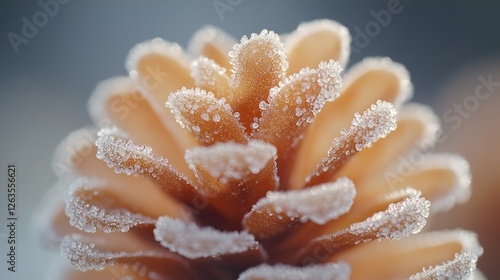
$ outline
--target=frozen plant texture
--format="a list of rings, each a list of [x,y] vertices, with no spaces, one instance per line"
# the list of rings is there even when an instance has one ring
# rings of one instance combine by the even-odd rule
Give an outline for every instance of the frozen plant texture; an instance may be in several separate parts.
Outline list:
[[[61,143],[55,154],[55,165],[63,186],[66,193],[62,197],[56,194],[39,222],[42,236],[59,250],[68,261],[50,274],[50,279],[253,279],[475,279],[476,261],[483,252],[474,233],[462,230],[421,232],[430,216],[467,200],[470,194],[470,173],[468,163],[459,155],[426,153],[432,148],[440,132],[438,119],[427,106],[408,102],[412,95],[412,86],[408,72],[403,66],[385,57],[367,58],[342,74],[348,60],[351,38],[345,27],[331,20],[317,20],[301,24],[296,31],[281,37],[268,30],[242,37],[239,43],[215,27],[205,27],[195,34],[187,50],[159,38],[139,44],[132,49],[127,59],[128,77],[116,77],[99,83],[87,106],[95,126],[76,131]],[[415,161],[415,150],[421,157]]]

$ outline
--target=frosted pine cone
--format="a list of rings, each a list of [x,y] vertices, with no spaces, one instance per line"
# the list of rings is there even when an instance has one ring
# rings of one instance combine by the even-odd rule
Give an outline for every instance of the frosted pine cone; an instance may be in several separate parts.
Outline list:
[[[46,208],[44,236],[58,247],[74,268],[60,269],[51,279],[397,279],[468,279],[473,277],[477,258],[483,253],[475,234],[459,230],[420,233],[430,214],[449,209],[456,202],[464,202],[469,196],[470,175],[467,162],[455,155],[428,153],[440,135],[437,119],[427,106],[404,103],[411,97],[412,87],[405,68],[387,58],[369,58],[351,68],[342,79],[340,74],[349,54],[350,37],[346,28],[333,21],[320,20],[303,24],[281,42],[277,34],[266,30],[242,39],[238,44],[220,30],[208,26],[197,33],[191,42],[189,56],[177,45],[158,39],[137,45],[131,52],[127,61],[130,77],[117,77],[100,83],[89,101],[89,111],[97,128],[82,129],[68,136],[56,152],[54,167],[64,183],[69,180],[65,200]]]

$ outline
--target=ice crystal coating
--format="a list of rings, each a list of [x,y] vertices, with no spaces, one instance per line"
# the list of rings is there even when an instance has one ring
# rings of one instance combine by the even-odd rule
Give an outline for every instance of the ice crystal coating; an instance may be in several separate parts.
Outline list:
[[[392,240],[397,240],[418,233],[423,227],[429,214],[429,210],[430,202],[420,196],[420,192],[410,188],[391,194],[397,202],[389,204],[386,210],[378,212],[369,217],[363,221],[355,223],[344,229],[335,232],[322,235],[312,240],[304,247],[299,251],[291,253],[286,259],[295,263],[309,263],[320,247],[327,248],[329,253],[332,254],[343,248],[365,242],[369,242],[376,239],[381,240],[385,239]],[[314,264],[318,260],[312,260]]]
[[[135,252],[115,251],[107,249],[102,249],[104,240],[97,240],[100,242],[93,242],[88,238],[82,235],[77,234],[73,234],[64,237],[61,242],[59,247],[62,254],[65,258],[69,260],[74,267],[82,271],[93,270],[102,270],[108,265],[113,265],[119,262],[122,263],[133,263],[140,259],[162,259],[165,263],[166,266],[171,262],[175,263],[179,269],[184,269],[184,264],[180,261],[180,257],[174,255],[167,251],[163,252],[155,249],[149,249]]]
[[[94,180],[90,180],[80,179],[69,186],[66,198],[66,204],[65,211],[70,220],[71,225],[87,232],[94,232],[98,229],[106,232],[119,231],[126,232],[132,227],[144,224],[154,224],[155,220],[140,214],[129,212],[119,201],[99,188],[105,183]]]
[[[396,124],[394,118],[396,114],[396,111],[390,103],[381,101],[377,101],[377,103],[372,105],[369,110],[365,111],[362,115],[356,114],[351,124],[350,130],[341,136],[346,137],[354,134],[355,138],[355,149],[359,151],[381,138],[384,138],[387,134],[396,129]]]
[[[207,147],[194,148],[186,151],[185,158],[190,168],[198,179],[200,191],[207,197],[214,207],[227,218],[238,224],[245,213],[249,211],[254,203],[268,191],[276,190],[280,184],[277,174],[276,156],[276,149],[273,145],[257,140],[251,140],[246,145],[232,142],[220,143]]]
[[[318,224],[323,224],[349,211],[352,205],[356,192],[354,185],[348,178],[341,178],[333,183],[326,183],[310,188],[302,190],[296,190],[285,192],[268,192],[266,196],[257,202],[250,213],[246,215],[246,219],[254,213],[251,212],[273,212],[277,215],[285,215],[291,218],[300,218],[301,222],[311,221]]]
[[[460,254],[456,254],[454,259],[445,263],[444,264],[426,269],[424,271],[410,277],[410,280],[442,279],[468,279],[473,273],[476,267],[477,256],[472,256],[466,253],[462,253]]]
[[[100,270],[104,269],[105,265],[109,264],[112,265],[116,262],[116,258],[124,256],[124,254],[114,254],[110,252],[104,252],[99,250],[95,248],[95,244],[91,243],[85,243],[80,241],[81,237],[76,235],[71,236],[66,236],[62,241],[60,245],[60,250],[63,256],[68,259],[75,268],[84,271],[91,269]]]
[[[192,62],[190,67],[191,69],[191,75],[193,78],[196,86],[204,89],[208,91],[213,93],[218,99],[224,98],[229,101],[233,100],[233,95],[229,88],[229,82],[230,78],[226,73],[226,69],[220,66],[214,61],[205,57],[200,57]]]
[[[255,118],[251,126],[252,132],[252,137],[268,142],[274,145],[278,148],[278,164],[281,168],[278,171],[284,185],[288,184],[288,178],[285,174],[289,172],[299,148],[299,144],[305,133],[307,128],[326,103],[334,100],[337,96],[342,83],[340,76],[341,68],[337,62],[333,61],[319,63],[318,69],[303,69],[298,73],[292,75],[276,87],[270,89],[266,103],[263,99],[259,104],[259,107],[262,112],[261,118]]]
[[[252,34],[250,38],[243,36],[240,44],[236,44],[233,49],[229,54],[231,58],[230,62],[232,66],[230,87],[233,89],[234,97],[232,104],[234,111],[239,112],[246,111],[246,114],[240,115],[240,121],[245,127],[249,128],[254,121],[254,117],[258,116],[260,112],[259,103],[267,98],[270,89],[276,85],[284,79],[288,63],[286,59],[286,53],[278,35],[271,31],[264,30],[259,34]]]
[[[208,227],[201,228],[193,223],[187,223],[167,217],[162,217],[158,219],[154,232],[155,238],[165,247],[184,256],[192,259],[208,257],[216,257],[222,255],[240,253],[252,248],[255,249],[258,245],[253,236],[244,232],[222,232],[212,228]]]
[[[341,262],[337,263],[332,263],[310,266],[300,268],[292,266],[279,264],[274,266],[264,264],[248,269],[239,276],[238,280],[257,280],[261,279],[278,280],[327,280],[332,279],[341,280],[345,280],[349,279],[351,272],[350,268],[346,263]]]
[[[392,131],[396,129],[396,121],[395,119],[396,111],[390,103],[379,100],[361,115],[356,113],[352,121],[350,129],[341,131],[341,136],[333,141],[333,145],[328,152],[328,154],[316,168],[317,169],[306,178],[308,185],[312,185],[321,182],[321,179],[325,178],[339,169],[348,157],[377,141],[381,138],[385,137]]]
[[[197,166],[199,166],[208,172],[212,177],[217,179],[222,183],[226,183],[229,181],[242,180],[250,174],[258,174],[271,160],[273,163],[276,158],[276,149],[274,146],[258,140],[252,140],[246,145],[239,144],[231,142],[217,144],[208,148],[196,148],[186,151],[185,158],[192,170],[197,170]]]
[[[311,123],[315,115],[321,110],[325,103],[333,101],[339,95],[339,90],[342,86],[342,81],[340,77],[340,73],[342,69],[338,63],[332,60],[328,62],[321,62],[317,69],[312,69],[306,68],[297,73],[290,76],[278,86],[270,89],[267,104],[262,100],[258,107],[262,110],[262,118],[258,121],[261,123],[267,122],[269,123],[281,114],[281,119],[287,124],[293,121],[295,123],[289,131],[298,130],[306,123]],[[265,137],[269,131],[262,131],[257,137]],[[254,129],[254,134],[257,134],[259,126]],[[273,129],[279,129],[277,126]]]
[[[445,232],[449,234],[447,236],[442,233],[434,233],[436,239],[457,239],[460,243],[462,247],[461,252],[455,254],[454,259],[432,267],[425,268],[420,272],[411,276],[409,279],[412,280],[439,279],[469,279],[473,275],[476,268],[476,264],[479,256],[483,255],[483,250],[477,241],[477,238],[475,234],[465,231],[457,231],[455,232]]]
[[[155,161],[155,167],[160,168],[163,166],[170,166],[167,159],[160,158],[156,159],[153,153],[152,148],[144,145],[140,146],[135,145],[132,140],[126,140],[119,138],[120,136],[124,137],[125,135],[121,134],[116,128],[106,128],[101,130],[98,134],[99,137],[96,142],[96,146],[98,147],[97,158],[103,160],[110,168],[114,168],[116,173],[124,173],[128,175],[136,173],[144,173],[149,171],[139,164],[126,164],[130,161],[140,161],[146,159],[150,159]]]
[[[105,128],[98,132],[99,137],[96,142],[98,149],[96,157],[104,161],[110,168],[114,168],[116,173],[124,173],[128,175],[139,174],[144,176],[156,182],[159,186],[185,203],[193,203],[193,198],[200,195],[194,184],[190,182],[188,178],[176,171],[168,162],[168,160],[161,157],[155,157],[151,147],[135,145],[132,140],[125,140],[123,135],[115,128]]]
[[[247,137],[245,133],[245,129],[233,114],[231,107],[222,99],[217,100],[211,92],[207,92],[198,88],[194,89],[183,89],[171,94],[166,104],[172,111],[176,118],[177,122],[189,131],[191,131],[197,140],[203,145],[211,145],[220,142],[233,141],[243,143],[247,143]]]
[[[228,54],[231,58],[231,65],[234,67],[232,71],[233,75],[232,79],[234,88],[239,87],[241,83],[245,83],[243,74],[248,68],[249,72],[256,72],[254,74],[263,74],[258,71],[259,65],[265,67],[273,66],[275,65],[262,63],[258,60],[251,59],[253,55],[259,52],[267,52],[265,58],[270,59],[277,58],[279,61],[278,68],[272,70],[277,77],[281,79],[284,78],[284,73],[288,67],[288,63],[286,59],[286,53],[280,40],[278,35],[272,31],[264,30],[263,29],[260,34],[253,33],[249,38],[245,36],[241,37],[240,44],[235,45],[233,50]],[[252,66],[257,66],[257,69],[249,69]],[[261,57],[253,57],[257,59]],[[269,70],[264,72],[269,73]]]
[[[349,231],[360,236],[367,233],[376,233],[376,238],[380,239],[384,238],[392,240],[397,240],[402,238],[419,232],[426,223],[426,220],[429,214],[430,202],[424,198],[420,197],[420,193],[417,191],[410,191],[411,196],[400,202],[392,204],[390,204],[387,210],[376,213],[365,221],[351,225]]]

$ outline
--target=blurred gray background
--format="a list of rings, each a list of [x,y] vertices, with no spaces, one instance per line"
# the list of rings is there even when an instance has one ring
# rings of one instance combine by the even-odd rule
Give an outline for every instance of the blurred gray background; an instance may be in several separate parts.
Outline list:
[[[0,168],[0,225],[0,279],[39,279],[56,254],[42,251],[33,235],[30,222],[35,207],[45,192],[57,180],[50,167],[52,153],[59,141],[71,131],[91,123],[86,111],[86,101],[97,82],[112,76],[125,74],[124,61],[129,49],[139,42],[157,37],[176,42],[185,47],[191,35],[203,25],[211,24],[221,28],[237,38],[267,29],[282,33],[291,32],[300,22],[321,18],[335,19],[349,28],[352,35],[355,27],[362,29],[374,19],[371,13],[387,8],[388,0],[366,1],[252,1],[248,0],[168,1],[97,1],[66,1],[32,37],[19,45],[17,54],[9,39],[8,33],[22,35],[23,17],[32,22],[34,14],[43,23],[42,9],[38,1],[1,0],[0,6]],[[353,54],[350,59],[350,65],[366,56],[388,56],[405,65],[410,71],[415,88],[415,101],[434,105],[448,81],[461,69],[472,63],[500,55],[500,37],[498,33],[500,26],[500,1],[446,1],[408,0],[400,2],[402,12],[393,15],[388,25],[382,28],[358,54]],[[15,274],[6,272],[5,216],[6,212],[6,165],[14,162],[18,169],[18,187],[17,270]],[[231,8],[219,15],[214,7],[214,2],[226,3]]]

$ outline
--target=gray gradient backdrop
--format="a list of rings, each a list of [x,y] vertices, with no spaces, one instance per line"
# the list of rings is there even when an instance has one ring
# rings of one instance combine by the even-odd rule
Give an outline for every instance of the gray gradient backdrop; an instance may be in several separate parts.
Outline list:
[[[388,0],[366,1],[236,1],[218,0],[225,3],[239,3],[220,18],[213,6],[213,0],[203,1],[80,1],[74,0],[59,6],[59,11],[25,44],[21,44],[17,55],[7,37],[8,32],[21,34],[23,16],[32,21],[33,15],[42,10],[37,1],[1,0],[0,5],[0,244],[0,279],[39,279],[56,254],[41,251],[32,232],[30,221],[35,207],[45,192],[57,180],[50,167],[52,152],[60,140],[73,130],[89,124],[90,120],[86,112],[87,99],[97,82],[112,76],[125,74],[124,60],[130,48],[139,42],[156,37],[186,45],[191,35],[203,25],[210,24],[220,27],[237,38],[265,28],[281,33],[293,31],[300,22],[320,18],[335,19],[353,31],[356,26],[362,29],[374,18],[369,12],[387,8]],[[500,2],[492,1],[442,1],[401,1],[402,12],[392,16],[390,23],[380,31],[360,53],[351,56],[350,64],[368,56],[388,56],[406,65],[410,72],[415,86],[415,100],[432,105],[441,89],[458,70],[473,61],[500,54],[499,18]],[[17,273],[7,273],[6,268],[5,216],[6,212],[6,165],[14,162],[18,169],[18,182]]]

